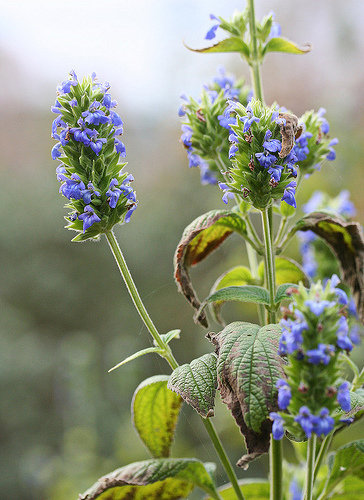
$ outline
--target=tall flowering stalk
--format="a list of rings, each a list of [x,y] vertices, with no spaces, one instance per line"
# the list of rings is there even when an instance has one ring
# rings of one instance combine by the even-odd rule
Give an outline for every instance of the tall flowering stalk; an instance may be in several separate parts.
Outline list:
[[[109,84],[99,84],[93,74],[80,83],[74,71],[60,86],[53,111],[57,114],[52,126],[52,136],[59,141],[52,150],[52,158],[61,162],[57,168],[60,191],[68,200],[67,228],[77,231],[74,241],[95,239],[104,234],[137,311],[152,336],[154,345],[127,357],[110,371],[144,355],[154,353],[164,358],[173,371],[171,375],[148,378],[136,389],[133,399],[133,420],[139,435],[153,455],[153,459],[123,467],[102,478],[81,496],[82,500],[102,498],[163,498],[167,500],[186,498],[194,486],[204,489],[209,498],[222,499],[225,495],[242,500],[252,494],[246,484],[241,485],[212,423],[216,389],[231,412],[245,439],[247,451],[236,464],[246,470],[251,461],[268,452],[270,456],[269,482],[259,483],[264,498],[275,500],[287,498],[310,500],[318,493],[322,500],[333,493],[345,477],[337,477],[346,451],[339,451],[331,460],[328,478],[323,482],[319,475],[334,434],[355,420],[364,406],[364,376],[349,356],[353,348],[361,340],[360,316],[364,316],[362,268],[364,241],[360,226],[348,220],[355,211],[345,191],[332,201],[317,192],[304,208],[306,217],[292,224],[300,182],[320,169],[323,162],[335,160],[337,139],[330,137],[330,127],[323,109],[305,112],[300,118],[276,102],[268,106],[264,101],[260,67],[268,52],[306,53],[311,46],[301,47],[281,36],[281,28],[271,13],[258,22],[255,17],[254,0],[249,0],[247,9],[228,20],[211,14],[212,25],[204,38],[211,41],[222,31],[227,38],[196,52],[238,52],[251,68],[253,91],[220,68],[212,83],[205,85],[198,100],[184,95],[178,113],[182,120],[181,142],[186,150],[189,167],[200,168],[202,183],[220,189],[223,206],[200,216],[185,229],[175,254],[175,276],[178,288],[195,310],[195,321],[208,328],[207,304],[211,306],[212,317],[222,324],[221,307],[227,301],[254,302],[258,309],[258,324],[235,320],[218,333],[207,333],[216,350],[179,367],[169,344],[181,332],[176,329],[161,335],[153,322],[139,294],[113,231],[114,225],[128,223],[138,203],[131,184],[133,177],[124,171],[125,145],[120,141],[124,126],[109,92]],[[211,464],[203,464],[195,459],[170,459],[169,454],[181,401],[192,406],[199,414],[231,483],[218,491],[211,475]],[[192,284],[189,270],[222,244],[234,232],[246,241],[250,267],[236,266],[217,278],[208,297],[201,303]],[[336,257],[343,279],[334,274],[329,281],[313,283],[309,280],[322,266],[312,260],[317,235],[325,240]],[[301,484],[297,468],[292,465],[283,467],[282,440],[285,436],[296,442],[307,441],[305,484]],[[303,268],[297,263],[280,255],[285,245],[298,231],[302,231]],[[359,441],[346,445],[355,451],[355,466],[346,463],[345,472],[364,467],[364,442]],[[343,375],[342,364],[348,365],[355,375],[351,382]],[[261,213],[261,232],[255,228],[252,214]],[[281,218],[278,230],[274,226],[274,213]]]

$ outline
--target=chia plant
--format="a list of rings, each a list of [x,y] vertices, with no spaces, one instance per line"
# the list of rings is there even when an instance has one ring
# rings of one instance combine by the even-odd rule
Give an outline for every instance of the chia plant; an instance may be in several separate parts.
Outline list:
[[[132,402],[132,416],[136,431],[154,458],[123,466],[98,480],[79,499],[186,499],[194,487],[202,488],[209,498],[323,500],[327,498],[351,498],[353,479],[360,495],[364,495],[364,439],[351,442],[328,454],[334,436],[362,417],[364,408],[364,372],[352,361],[351,352],[360,341],[364,307],[364,243],[361,226],[350,219],[356,213],[346,190],[333,199],[318,191],[303,207],[304,218],[296,217],[297,193],[303,181],[336,157],[337,138],[332,138],[324,109],[308,111],[299,117],[279,103],[265,104],[260,68],[268,53],[306,54],[311,45],[300,46],[281,36],[281,28],[271,12],[259,23],[255,17],[253,0],[248,0],[246,11],[235,13],[229,21],[211,14],[212,25],[204,38],[210,41],[223,32],[226,38],[195,52],[236,52],[251,68],[251,87],[220,69],[210,84],[204,85],[199,99],[183,95],[178,113],[182,121],[181,143],[185,146],[189,166],[200,168],[202,184],[210,185],[222,193],[222,206],[196,218],[183,232],[174,257],[176,286],[194,309],[194,321],[208,329],[210,317],[224,328],[206,335],[214,348],[198,358],[179,366],[169,344],[182,333],[177,328],[161,334],[146,310],[114,234],[114,225],[128,223],[139,202],[131,185],[133,176],[124,171],[123,122],[115,110],[108,83],[99,83],[94,74],[79,81],[74,71],[58,88],[51,135],[58,141],[52,151],[61,193],[67,200],[66,227],[76,232],[75,242],[105,237],[137,311],[151,335],[155,344],[125,358],[109,371],[147,354],[156,353],[167,361],[172,373],[148,378],[137,387]],[[199,414],[230,483],[216,488],[213,465],[194,458],[169,458],[176,424],[182,403],[190,405]],[[260,481],[245,478],[240,482],[212,422],[216,390],[231,413],[244,438],[246,451],[236,465],[245,471],[253,460],[269,452],[269,477]],[[190,269],[219,247],[234,232],[245,240],[250,267],[236,266],[216,278],[209,295],[201,302],[191,281]],[[225,325],[220,309],[228,301],[256,303],[257,323],[238,320]],[[281,254],[296,234],[301,240],[303,266]],[[284,460],[282,440],[291,440],[298,455],[295,465]],[[252,216],[258,213],[261,221],[260,229]]]

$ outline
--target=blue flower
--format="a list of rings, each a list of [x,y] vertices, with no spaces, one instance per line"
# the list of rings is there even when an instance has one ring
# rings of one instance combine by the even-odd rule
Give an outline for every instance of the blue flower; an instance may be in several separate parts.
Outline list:
[[[78,218],[79,219],[83,221],[83,231],[85,234],[85,231],[91,227],[95,222],[99,222],[102,220],[95,213],[93,208],[89,205],[86,205],[84,209],[84,213],[79,215]]]
[[[216,37],[216,30],[217,30],[221,23],[221,21],[215,15],[211,14],[210,15],[210,19],[218,21],[217,22],[217,24],[215,24],[210,28],[205,37],[205,39],[210,40]]]
[[[309,308],[311,312],[317,316],[320,316],[325,310],[326,309],[334,306],[336,302],[330,301],[332,302],[325,300],[319,300],[318,298],[314,300],[306,300],[304,304]]]
[[[67,173],[65,166],[62,163],[56,168],[57,180],[60,182],[64,180],[65,180],[66,176],[63,174]]]
[[[334,274],[331,279],[330,287],[331,291],[335,293],[338,298],[338,302],[343,305],[347,305],[348,303],[348,298],[346,292],[339,288],[336,288],[336,285],[340,283],[340,280],[337,275]]]
[[[137,207],[137,203],[134,203],[129,209],[126,214],[124,220],[125,223],[129,223],[131,218],[131,216],[136,209]]]
[[[356,345],[360,344],[361,339],[360,338],[360,332],[361,330],[358,324],[354,324],[351,328],[349,334],[351,342]]]
[[[181,139],[184,145],[188,148],[190,148],[192,145],[192,136],[193,132],[191,127],[185,124],[182,124],[181,128],[183,133],[182,132]]]
[[[349,301],[348,307],[348,311],[350,315],[355,317],[356,319],[358,316],[356,304],[353,298],[351,297]]]
[[[74,71],[71,71],[70,74],[71,79],[64,81],[59,87],[58,85],[57,91],[61,94],[67,94],[71,91],[71,87],[74,86],[78,85],[78,82],[77,77]]]
[[[122,157],[126,157],[126,150],[125,146],[120,140],[116,138],[115,140],[115,144],[116,152]]]
[[[340,348],[349,351],[353,350],[353,346],[351,341],[348,335],[349,331],[349,327],[347,319],[343,316],[340,316],[340,317],[336,325],[337,329],[337,344]]]
[[[302,490],[299,488],[297,483],[296,480],[293,480],[290,484],[289,491],[290,489],[291,496],[291,500],[302,500]]]
[[[52,148],[51,152],[51,156],[53,160],[55,160],[61,156],[62,154],[60,150],[60,149],[62,146],[60,142],[59,142]]]
[[[280,322],[282,329],[282,334],[280,340],[279,346],[279,350],[280,354],[291,354],[296,351],[300,349],[303,341],[302,332],[308,329],[308,325],[303,318],[299,318],[294,321],[290,319],[287,320],[283,319]]]
[[[189,148],[189,149],[187,152],[187,154],[189,162],[189,167],[191,168],[200,166],[203,162],[203,161],[200,156],[195,153],[194,152],[193,148]]]
[[[214,172],[210,170],[209,165],[208,163],[202,160],[199,166],[201,175],[200,174],[201,184],[203,185],[210,184],[214,185],[217,184],[217,180],[216,176]]]
[[[229,159],[233,158],[234,156],[235,158],[235,154],[239,151],[239,149],[236,143],[234,143],[230,146],[229,153]]]
[[[286,202],[289,205],[295,208],[296,208],[295,191],[297,184],[295,181],[291,181],[286,187],[284,191],[283,198],[282,196],[281,200]]]
[[[337,138],[335,138],[331,140],[328,146],[329,146],[329,152],[326,157],[327,160],[332,161],[336,159],[336,153],[332,146],[335,146],[339,142]]]
[[[259,162],[259,164],[265,168],[269,168],[270,167],[275,163],[277,159],[275,155],[271,154],[269,151],[265,151],[261,153],[255,153],[255,155]]]
[[[282,172],[284,168],[283,166],[279,165],[274,165],[276,166],[272,166],[268,169],[268,173],[271,174],[271,179],[276,183],[278,183],[280,181]]]
[[[290,387],[286,380],[282,379],[279,379],[276,384],[276,386],[278,389],[278,406],[281,410],[285,410],[289,406],[290,402],[292,396]]]
[[[136,201],[135,195],[133,190],[130,186],[126,185],[133,180],[133,176],[129,175],[122,183],[119,187],[118,179],[114,178],[110,181],[109,188],[105,195],[109,197],[109,205],[111,208],[115,208],[119,199],[122,194],[128,199],[133,202],[137,202]]]
[[[244,123],[243,132],[246,133],[250,128],[253,122],[255,122],[259,123],[260,119],[254,116],[254,115],[253,111],[251,107],[250,101],[246,107],[246,111],[247,115],[245,116],[240,118],[240,120]]]
[[[331,354],[335,352],[335,347],[332,345],[328,345],[320,343],[316,349],[308,350],[306,353],[309,363],[316,365],[321,364],[328,365],[331,359]]]
[[[90,146],[91,148],[95,153],[98,156],[102,148],[103,144],[104,144],[108,141],[107,140],[106,138],[97,138],[93,137],[90,142]]]
[[[264,139],[263,146],[263,147],[271,153],[273,153],[281,151],[281,143],[279,140],[275,139],[271,139],[272,133],[269,129],[266,132]]]
[[[312,415],[308,407],[306,406],[302,406],[299,411],[299,414],[294,419],[302,428],[308,438],[310,438],[314,427],[315,419],[314,415]]]
[[[321,107],[318,111],[317,114],[317,115],[319,118],[320,126],[322,131],[325,135],[328,134],[330,128],[329,125],[329,124],[325,117],[324,119],[324,114],[326,113],[326,109],[325,109]]]
[[[312,134],[308,132],[304,132],[296,141],[296,143],[293,149],[294,153],[297,157],[297,161],[304,161],[309,153],[308,143],[307,139],[311,138]]]
[[[234,194],[230,191],[230,187],[225,184],[226,183],[219,182],[218,184],[220,189],[223,190],[224,193],[222,197],[223,202],[226,204],[228,203],[229,199],[234,199]]]
[[[329,415],[329,411],[325,406],[320,412],[319,416],[316,416],[314,420],[314,431],[318,436],[327,435],[333,430],[335,422],[333,418]]]
[[[354,204],[349,200],[350,194],[348,190],[344,190],[339,193],[339,194],[337,198],[338,205],[337,210],[340,214],[346,217],[350,218],[355,216],[356,214],[356,210]]]
[[[83,191],[82,196],[82,198],[84,202],[86,205],[90,204],[93,193],[96,197],[100,197],[101,196],[99,191],[97,191],[91,181],[90,181],[87,186],[87,189]]]
[[[112,100],[111,94],[107,93],[105,93],[102,101],[102,105],[109,109],[117,106],[117,102],[114,100]]]
[[[69,199],[73,199],[77,200],[83,198],[83,192],[86,190],[85,185],[77,174],[72,174],[70,179],[65,176],[61,179],[65,181],[60,188],[60,193],[62,193],[65,197]]]
[[[321,205],[323,201],[323,193],[320,191],[315,191],[307,203],[302,206],[302,208],[303,212],[307,214],[311,212],[313,212],[320,208]]]
[[[341,407],[343,411],[347,412],[351,410],[350,390],[349,389],[350,385],[349,382],[345,381],[339,386],[337,396],[337,400]]]
[[[96,125],[104,124],[109,122],[109,117],[105,115],[104,111],[98,109],[101,105],[101,103],[97,101],[94,101],[90,106],[88,110],[82,113],[82,115],[84,118],[86,123]]]
[[[271,38],[280,37],[281,35],[281,27],[279,23],[274,21],[275,17],[275,16],[274,12],[271,12],[270,14],[273,20],[271,29],[268,37],[267,40],[270,40]]]
[[[120,127],[122,131],[123,123],[123,122],[121,118],[116,112],[112,111],[110,111],[110,118],[112,123],[115,127],[119,127],[120,130]]]
[[[55,105],[51,107],[51,111],[56,114],[58,114],[62,113],[62,109],[61,109],[62,107],[58,100],[56,100],[55,103]]]
[[[284,420],[281,415],[275,412],[271,412],[269,415],[270,419],[273,420],[272,432],[274,440],[280,440],[283,438],[284,434],[284,430],[283,426]]]

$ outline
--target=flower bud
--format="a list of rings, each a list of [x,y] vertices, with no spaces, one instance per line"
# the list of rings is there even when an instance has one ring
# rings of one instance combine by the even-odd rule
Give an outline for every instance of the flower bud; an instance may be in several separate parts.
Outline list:
[[[127,223],[137,206],[136,195],[129,183],[135,179],[122,171],[126,163],[119,163],[121,157],[125,157],[125,147],[118,137],[123,134],[123,123],[120,117],[113,109],[117,104],[111,97],[108,83],[98,83],[94,74],[80,82],[73,70],[69,79],[63,82],[57,89],[56,105],[51,108],[57,115],[52,125],[52,137],[60,141],[52,148],[52,158],[61,162],[56,169],[57,179],[61,184],[60,193],[70,201],[65,205],[70,211],[66,219],[69,223],[66,227],[79,233],[72,241],[81,241],[91,238],[98,238],[100,234],[107,232],[117,223]]]

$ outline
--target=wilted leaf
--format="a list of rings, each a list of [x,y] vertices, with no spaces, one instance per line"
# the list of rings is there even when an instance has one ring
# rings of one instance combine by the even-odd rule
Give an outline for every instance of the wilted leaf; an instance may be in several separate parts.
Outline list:
[[[248,59],[250,55],[250,51],[248,46],[241,38],[235,37],[232,37],[225,39],[212,46],[200,49],[193,49],[185,45],[188,49],[194,52],[203,53],[230,52],[238,52],[243,54]]]
[[[239,483],[240,489],[247,500],[267,500],[269,497],[269,482],[265,480],[261,480],[254,478],[256,479],[240,480]],[[234,490],[230,483],[219,488],[218,487],[218,491],[223,500],[236,500],[236,495]],[[213,498],[209,496],[204,499],[206,500],[210,500]]]
[[[154,459],[145,461],[133,463],[114,471],[107,475],[102,477],[88,490],[79,496],[79,500],[175,500],[186,497],[196,485],[205,491],[214,499],[218,499],[215,486],[208,470],[212,472],[212,464],[204,464],[196,459]]]
[[[352,476],[362,479],[364,476],[364,438],[347,444],[337,449],[335,453],[331,454],[328,461],[329,467],[329,472],[327,482],[325,486],[325,494],[327,495],[342,481],[346,478]]]
[[[271,422],[268,417],[269,412],[277,410],[277,396],[276,383],[278,379],[284,377],[283,364],[282,360],[278,354],[278,347],[281,331],[278,324],[262,326],[244,322],[233,322],[217,334],[209,333],[208,338],[214,343],[218,357],[217,366],[218,386],[222,399],[232,413],[245,438],[248,453],[239,460],[238,465],[246,469],[251,460],[268,451],[271,428]]]
[[[216,354],[210,353],[202,356],[192,361],[191,363],[182,365],[175,369],[171,375],[168,382],[168,389],[175,392],[181,396],[185,402],[191,406],[204,418],[214,416],[213,410],[217,384],[216,361]]]
[[[343,281],[351,288],[352,294],[356,302],[359,315],[363,322],[364,319],[364,239],[362,229],[359,223],[353,222],[347,222],[339,216],[335,216],[322,212],[313,212],[297,222],[289,234],[291,235],[298,231],[312,231],[326,242],[336,256],[340,264]]]
[[[226,210],[213,210],[195,219],[184,231],[175,253],[174,260],[175,279],[179,290],[185,297],[195,310],[199,310],[200,302],[192,285],[189,273],[189,267],[195,265],[205,258],[221,244],[227,237],[231,235],[234,231],[242,235],[246,235],[246,225],[244,221],[237,213]],[[203,312],[201,316],[198,320],[203,326],[208,327],[206,315]]]
[[[291,259],[284,257],[275,257],[276,279],[276,285],[282,285],[287,283],[291,283],[298,284],[301,280],[307,286],[309,282],[308,278],[302,268],[298,263]],[[264,278],[264,262],[262,261],[259,266],[258,271],[260,277],[263,282]]]
[[[210,295],[219,290],[227,287],[234,286],[238,286],[250,284],[254,281],[251,272],[247,267],[243,266],[236,266],[220,276],[215,282],[212,288],[211,287]],[[213,302],[211,307],[213,315],[216,321],[226,326],[225,325],[220,313],[221,308],[224,303],[223,301],[217,301]]]
[[[269,40],[262,51],[263,55],[269,52],[281,52],[293,54],[304,54],[312,50],[312,44],[308,42],[301,46],[299,46],[295,43],[289,40],[282,37],[274,37]]]
[[[144,380],[137,388],[134,393],[131,406],[133,423],[141,439],[154,457],[168,457],[170,453],[170,449],[173,441],[175,428],[183,399],[171,391],[167,388],[167,384],[169,377],[164,375],[158,375]]]

